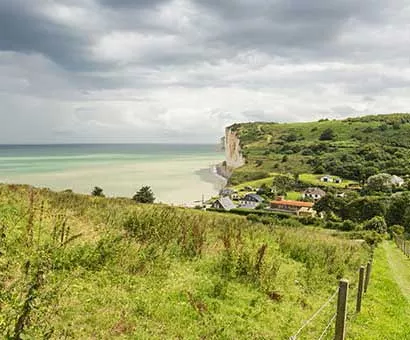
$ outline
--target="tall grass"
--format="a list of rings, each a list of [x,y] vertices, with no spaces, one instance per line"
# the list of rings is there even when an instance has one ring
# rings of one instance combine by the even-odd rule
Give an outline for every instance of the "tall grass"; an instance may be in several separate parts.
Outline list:
[[[65,192],[58,193],[21,186],[0,186],[0,270],[1,302],[0,321],[0,335],[12,338],[135,338],[137,334],[141,338],[284,338],[329,294],[340,276],[353,276],[360,262],[368,256],[368,248],[353,241],[340,239],[323,232],[299,228],[288,228],[249,222],[245,217],[218,214],[154,205],[138,205],[129,200],[97,198]],[[313,328],[309,331],[314,335],[317,330]]]

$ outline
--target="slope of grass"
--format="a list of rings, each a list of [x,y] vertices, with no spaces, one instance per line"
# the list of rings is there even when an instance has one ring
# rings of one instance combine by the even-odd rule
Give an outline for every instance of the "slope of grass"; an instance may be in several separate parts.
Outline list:
[[[410,339],[410,303],[409,296],[405,296],[396,280],[399,275],[405,287],[410,285],[409,275],[410,271],[410,262],[396,249],[394,244],[390,242],[386,242],[375,251],[371,280],[368,291],[364,298],[362,306],[362,312],[358,315],[352,316],[348,324],[348,339],[373,340],[382,340],[386,339],[399,340]],[[393,261],[389,260],[394,257]]]
[[[96,198],[70,193],[59,193],[22,186],[0,185],[0,252],[0,337],[67,339],[165,339],[233,339],[287,339],[332,293],[340,276],[353,277],[357,267],[367,259],[368,248],[353,241],[339,239],[319,230],[287,228],[252,223],[241,217],[154,205],[138,205],[129,200]],[[303,334],[308,338],[316,338],[325,324],[326,319],[319,319]]]
[[[321,181],[321,179],[324,175],[313,174],[309,174],[305,173],[306,174],[300,174],[299,176],[299,180],[303,183],[311,186],[328,187],[340,188],[340,189],[348,187],[350,185],[354,184],[358,184],[357,182],[349,180],[343,179],[344,180],[340,183],[330,182],[325,182]]]
[[[239,184],[246,181],[268,177],[270,173],[326,173],[361,182],[371,175],[380,172],[387,172],[398,175],[405,175],[410,173],[409,161],[410,157],[410,114],[393,114],[388,115],[371,116],[341,120],[324,120],[317,122],[280,124],[274,123],[253,123],[235,124],[230,127],[238,136],[246,162],[244,166],[234,171],[230,180],[232,184]],[[329,139],[321,137],[327,130],[331,130],[332,134]]]

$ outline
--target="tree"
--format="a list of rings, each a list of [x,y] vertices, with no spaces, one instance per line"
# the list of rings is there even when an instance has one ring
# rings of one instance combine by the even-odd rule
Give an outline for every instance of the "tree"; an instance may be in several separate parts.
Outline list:
[[[152,203],[155,201],[155,197],[150,186],[142,186],[136,193],[133,197],[132,199],[136,201],[138,203]]]
[[[379,173],[381,174],[374,175],[369,177],[367,181],[367,188],[371,191],[377,191],[375,192],[382,191],[386,191],[391,189],[392,185],[391,181],[392,177],[390,174],[384,173]]]
[[[288,174],[287,175],[283,174],[279,174],[281,175],[276,176],[273,181],[273,185],[278,193],[283,194],[292,189],[295,185],[295,180],[293,176]]]
[[[355,221],[362,221],[369,220],[376,216],[384,216],[386,213],[386,203],[384,199],[380,197],[376,196],[365,196],[367,197],[362,197],[352,200],[344,207],[342,215],[343,218],[348,219]]]
[[[392,195],[390,203],[387,211],[386,218],[388,225],[394,225],[396,224],[405,226],[408,232],[410,230],[409,225],[410,227],[410,192],[405,192],[403,193],[397,193]]]
[[[334,195],[330,193],[325,196],[315,203],[313,209],[319,213],[324,212],[330,214],[328,213],[333,213],[337,215],[339,215],[342,210],[344,209],[345,203],[343,199]]]
[[[323,131],[319,138],[319,140],[323,141],[332,140],[336,137],[335,133],[334,132],[331,128],[327,128],[327,129]]]
[[[96,186],[91,193],[92,196],[101,197],[105,197],[104,192],[103,194],[103,189],[100,187]]]
[[[373,230],[381,234],[387,232],[387,225],[385,220],[384,217],[380,216],[376,216],[364,223],[364,229],[367,230]]]

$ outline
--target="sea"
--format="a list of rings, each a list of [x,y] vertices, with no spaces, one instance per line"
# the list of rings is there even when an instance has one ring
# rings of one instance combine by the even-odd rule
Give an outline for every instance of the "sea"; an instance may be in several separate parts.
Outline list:
[[[225,184],[225,180],[216,174],[215,165],[224,160],[224,153],[215,145],[135,144],[70,144],[68,145],[0,145],[0,183],[28,184],[39,187],[46,187],[56,191],[60,191],[70,189],[77,193],[89,194],[96,185],[104,189],[104,195],[114,197],[131,197],[142,186],[147,185],[151,187],[156,198],[156,202],[190,206],[216,195]]]

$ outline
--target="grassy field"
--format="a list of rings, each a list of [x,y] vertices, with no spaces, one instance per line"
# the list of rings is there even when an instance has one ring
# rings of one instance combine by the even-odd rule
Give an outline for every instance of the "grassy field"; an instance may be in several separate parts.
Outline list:
[[[343,179],[344,180],[340,183],[330,182],[325,182],[321,181],[321,178],[326,175],[310,174],[305,173],[299,175],[299,179],[302,183],[313,186],[326,187],[330,187],[342,189],[348,187],[349,185],[358,184],[357,182],[349,180]]]
[[[348,339],[373,340],[382,340],[386,339],[397,340],[401,340],[410,339],[410,296],[408,290],[410,283],[410,262],[396,247],[392,242],[386,243],[377,248],[375,254],[371,280],[368,291],[363,301],[362,308],[362,312],[358,315],[351,314],[350,320],[348,322]],[[401,281],[403,289],[401,289],[400,283]]]
[[[369,248],[355,241],[345,240],[313,228],[290,228],[252,223],[241,217],[154,205],[138,205],[127,199],[107,199],[78,195],[68,192],[59,193],[22,186],[0,185],[0,293],[0,337],[32,339],[42,338],[55,339],[199,339],[287,339],[334,291],[339,277],[355,277],[356,269],[369,257]],[[317,338],[326,323],[325,317],[318,320],[302,333],[306,339]]]
[[[343,120],[323,120],[316,122],[278,124],[257,122],[253,123],[235,124],[229,128],[238,136],[246,164],[234,171],[229,183],[235,185],[249,181],[268,177],[270,173],[315,174],[325,173],[360,182],[379,172],[386,172],[402,176],[407,175],[410,171],[409,161],[410,155],[410,114],[392,114],[390,115],[368,116]],[[316,179],[308,179],[314,184]],[[346,183],[335,187],[343,187]]]

